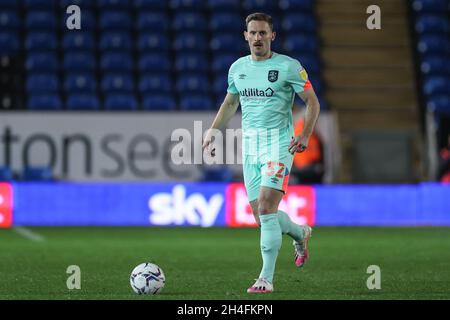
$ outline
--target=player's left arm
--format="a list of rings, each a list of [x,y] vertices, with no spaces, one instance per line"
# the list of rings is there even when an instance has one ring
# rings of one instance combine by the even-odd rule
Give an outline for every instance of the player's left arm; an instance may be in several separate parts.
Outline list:
[[[300,135],[296,136],[291,142],[288,149],[291,154],[293,154],[296,152],[303,152],[308,146],[309,139],[312,134],[318,118],[320,111],[320,104],[312,86],[303,91],[297,93],[298,96],[305,102],[306,108],[304,123],[304,127]]]

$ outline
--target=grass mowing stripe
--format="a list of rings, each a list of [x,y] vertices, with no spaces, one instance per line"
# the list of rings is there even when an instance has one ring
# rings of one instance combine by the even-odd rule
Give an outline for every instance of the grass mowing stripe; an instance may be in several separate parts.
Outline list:
[[[258,229],[206,228],[69,228],[32,228],[52,240],[37,244],[12,235],[12,230],[0,229],[0,299],[103,299],[184,300],[229,299],[233,300],[298,299],[450,299],[450,228],[315,228],[310,244],[310,259],[302,269],[296,268],[293,261],[293,249],[290,238],[285,235],[278,258],[274,282],[275,292],[267,295],[249,295],[244,291],[252,284],[259,273],[261,266]],[[154,262],[162,268],[167,278],[166,285],[161,294],[153,296],[139,296],[134,294],[129,283],[129,276],[132,269],[141,262]],[[68,290],[65,283],[70,275],[66,273],[68,265],[78,265],[81,270],[81,290]],[[366,268],[370,265],[379,265],[381,272],[381,290],[369,290],[366,286],[369,275]]]
[[[18,234],[25,238],[35,242],[40,242],[45,241],[45,238],[39,234],[34,232],[27,228],[17,226],[19,227],[14,227],[13,230]]]

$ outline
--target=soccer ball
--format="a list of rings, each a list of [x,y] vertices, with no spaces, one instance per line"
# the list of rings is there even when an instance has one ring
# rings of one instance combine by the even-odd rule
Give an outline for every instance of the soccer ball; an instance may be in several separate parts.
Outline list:
[[[134,292],[138,294],[156,294],[160,293],[163,288],[165,284],[165,276],[161,268],[155,264],[151,263],[142,263],[135,267],[132,272],[130,278],[130,284]]]

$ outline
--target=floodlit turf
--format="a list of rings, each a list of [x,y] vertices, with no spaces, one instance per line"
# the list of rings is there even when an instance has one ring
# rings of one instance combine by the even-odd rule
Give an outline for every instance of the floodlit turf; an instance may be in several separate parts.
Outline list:
[[[260,272],[259,233],[258,229],[142,228],[27,228],[44,237],[45,241],[37,242],[26,238],[11,229],[0,229],[0,299],[176,299],[180,300],[233,299],[450,299],[450,228],[347,228],[315,228],[310,245],[311,258],[303,269],[297,269],[293,262],[293,250],[290,238],[285,235],[278,260],[274,281],[275,293],[263,295],[250,295],[245,292]],[[154,296],[138,296],[130,289],[129,276],[132,268],[142,262],[154,262],[162,268],[166,276],[166,285],[161,294]],[[68,290],[66,286],[67,275],[66,270],[69,265],[78,265],[81,269],[81,290]],[[371,265],[378,265],[381,269],[381,290],[367,290],[366,283],[368,276],[367,267]]]

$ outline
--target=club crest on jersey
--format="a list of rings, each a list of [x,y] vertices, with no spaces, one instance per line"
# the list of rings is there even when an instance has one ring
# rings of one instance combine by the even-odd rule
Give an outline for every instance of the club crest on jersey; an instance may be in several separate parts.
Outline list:
[[[278,72],[279,74],[278,70],[270,70],[268,73],[268,80],[271,82],[273,82],[277,81],[278,77]]]

